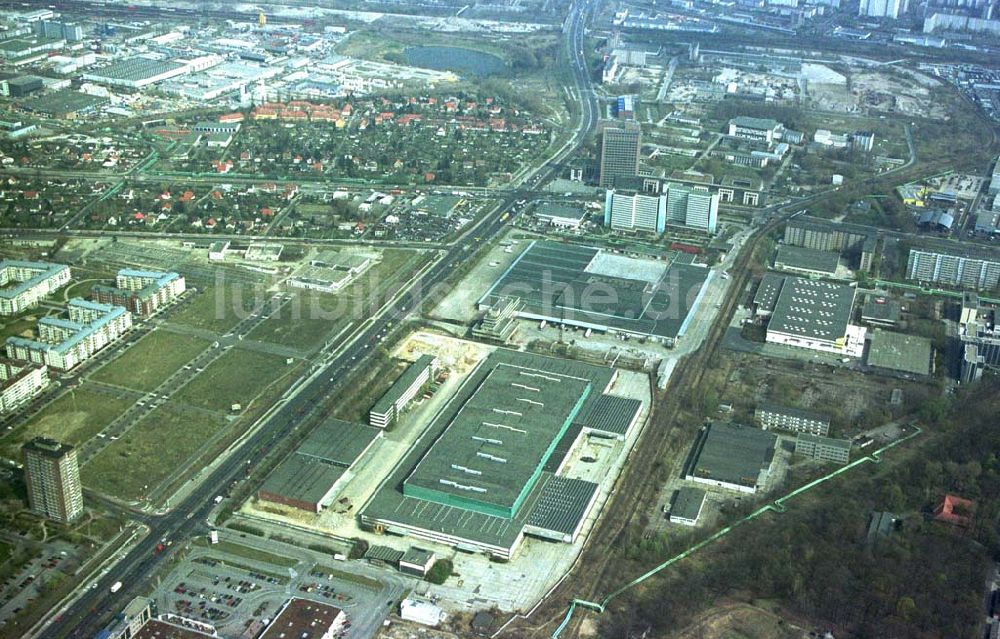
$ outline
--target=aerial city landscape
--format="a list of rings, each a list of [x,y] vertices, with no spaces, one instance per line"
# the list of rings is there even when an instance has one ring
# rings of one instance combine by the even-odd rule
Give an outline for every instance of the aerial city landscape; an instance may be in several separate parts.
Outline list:
[[[0,639],[449,639],[466,637],[560,639],[1000,638],[1000,135],[1000,1],[987,0],[274,0],[257,4],[209,0],[27,1],[0,4]]]

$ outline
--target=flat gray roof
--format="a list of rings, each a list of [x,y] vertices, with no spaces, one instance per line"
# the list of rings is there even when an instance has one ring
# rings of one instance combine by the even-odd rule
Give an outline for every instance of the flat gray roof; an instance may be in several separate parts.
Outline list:
[[[490,306],[500,297],[519,297],[525,305],[518,315],[531,319],[542,319],[598,330],[618,330],[640,335],[674,339],[680,332],[708,277],[708,269],[673,261],[656,283],[596,272],[590,267],[602,250],[597,248],[549,241],[532,241],[510,267],[496,281],[478,303],[481,308]]]
[[[625,435],[628,428],[642,407],[642,400],[606,394],[600,396],[590,405],[590,409],[576,420],[585,428],[617,435]]]
[[[932,352],[931,340],[927,338],[888,331],[876,330],[871,333],[869,350],[867,362],[869,366],[910,373],[918,375],[928,375],[930,371]]]
[[[331,418],[319,425],[301,442],[297,448],[270,473],[259,491],[306,503],[317,503],[323,499],[336,482],[381,433],[379,429]]]
[[[862,319],[873,321],[890,322],[894,323],[899,321],[901,312],[901,307],[898,301],[896,301],[884,295],[869,294],[865,296],[865,300],[862,310]]]
[[[706,498],[706,491],[700,488],[692,487],[682,487],[678,492],[671,507],[670,516],[691,520],[696,520],[700,513]]]
[[[567,535],[571,535],[577,528],[581,519],[585,516],[587,509],[598,487],[595,483],[582,480],[553,476],[540,492],[539,499],[527,519],[527,525]]]
[[[87,75],[115,80],[139,81],[154,77],[171,71],[181,69],[185,65],[173,62],[156,60],[137,57],[132,57],[101,68],[86,71]]]
[[[778,245],[774,262],[776,268],[783,268],[808,271],[823,274],[832,275],[836,273],[839,262],[839,256],[836,252],[825,251],[789,245]]]
[[[760,472],[768,468],[773,457],[777,436],[772,433],[748,426],[743,426],[719,422],[707,426],[695,442],[691,464],[687,475],[751,487],[755,486]]]
[[[752,303],[760,309],[764,309],[768,311],[773,311],[778,297],[785,282],[786,276],[768,272],[763,275]]]
[[[834,341],[845,336],[852,312],[856,289],[851,286],[824,281],[790,277],[783,286],[766,330],[805,338]]]

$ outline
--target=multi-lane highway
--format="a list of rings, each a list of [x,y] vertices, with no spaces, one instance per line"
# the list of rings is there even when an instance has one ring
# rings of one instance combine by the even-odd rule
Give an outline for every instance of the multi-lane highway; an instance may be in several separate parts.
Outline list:
[[[127,554],[98,586],[87,590],[65,609],[51,613],[60,620],[48,625],[38,636],[49,638],[64,636],[92,637],[132,596],[145,594],[149,587],[147,578],[165,556],[153,552],[162,536],[178,542],[206,532],[205,520],[214,506],[213,499],[220,487],[242,477],[250,451],[268,447],[285,436],[316,407],[339,388],[353,368],[361,366],[380,338],[419,306],[424,294],[446,280],[456,264],[471,257],[476,249],[499,232],[505,222],[500,218],[537,185],[552,177],[558,165],[575,152],[595,127],[598,115],[597,101],[592,91],[584,48],[584,31],[594,0],[578,0],[571,8],[564,36],[580,109],[577,125],[567,142],[549,158],[548,162],[525,176],[519,187],[505,194],[497,207],[468,230],[459,241],[450,246],[433,265],[412,281],[404,294],[387,303],[380,313],[361,326],[355,338],[330,359],[326,367],[312,376],[289,396],[281,408],[271,413],[234,453],[218,464],[191,493],[166,514],[158,517],[144,517],[151,532]],[[125,585],[112,595],[107,588],[116,580]]]

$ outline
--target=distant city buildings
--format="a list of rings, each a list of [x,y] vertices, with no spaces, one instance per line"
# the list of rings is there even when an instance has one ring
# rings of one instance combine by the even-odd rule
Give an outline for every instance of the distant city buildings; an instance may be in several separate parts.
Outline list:
[[[71,272],[68,266],[51,263],[10,260],[2,260],[0,264],[0,309],[0,315],[14,315],[37,305],[40,300],[66,284],[70,281]]]
[[[935,249],[910,248],[906,271],[906,279],[929,283],[935,283],[981,290],[994,290],[1000,282],[1000,259],[984,252],[965,251],[962,255]]]
[[[38,321],[38,339],[13,336],[7,338],[6,351],[9,358],[44,364],[53,369],[64,371],[72,369],[115,340],[132,327],[132,314],[126,308],[74,298],[67,305],[68,318],[44,317]]]
[[[859,7],[859,16],[882,18],[898,19],[901,14],[905,13],[908,7],[908,0],[861,0]]]
[[[173,272],[144,271],[129,269],[122,269],[117,274],[115,287],[99,285],[92,288],[92,293],[96,301],[100,303],[125,307],[136,316],[148,316],[174,300],[186,291],[185,277]]]
[[[614,188],[616,178],[634,178],[638,173],[641,145],[641,128],[638,124],[631,122],[626,122],[620,126],[607,126],[602,133],[602,145],[600,165],[599,185],[603,188]]]
[[[77,519],[83,512],[83,500],[76,449],[71,446],[47,438],[35,438],[24,445],[22,449],[29,504],[30,509],[35,513],[62,523],[69,523]]]
[[[29,401],[44,390],[49,384],[48,368],[43,364],[0,358],[0,414],[6,413],[16,409]]]

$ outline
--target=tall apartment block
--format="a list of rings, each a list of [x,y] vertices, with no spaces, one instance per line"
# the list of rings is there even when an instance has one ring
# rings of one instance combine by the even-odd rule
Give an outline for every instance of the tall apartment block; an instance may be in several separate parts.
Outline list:
[[[602,188],[610,188],[614,186],[615,179],[619,177],[635,177],[638,172],[641,143],[641,127],[633,122],[627,122],[620,126],[610,126],[604,129],[602,136],[602,143],[599,184]]]
[[[25,444],[22,448],[26,481],[30,508],[33,512],[59,522],[65,523],[72,522],[83,513],[83,501],[76,449],[69,445],[45,438],[35,438]]]
[[[996,288],[1000,282],[1000,257],[994,257],[990,255],[970,252],[960,255],[929,249],[910,248],[907,266],[907,278],[922,282],[939,283],[981,290],[991,290]]]

